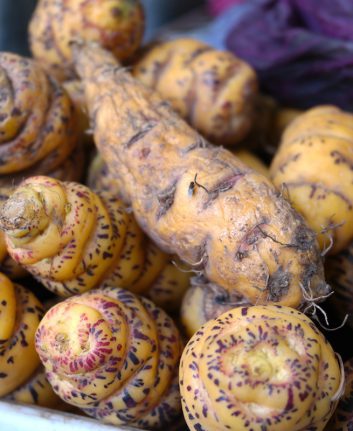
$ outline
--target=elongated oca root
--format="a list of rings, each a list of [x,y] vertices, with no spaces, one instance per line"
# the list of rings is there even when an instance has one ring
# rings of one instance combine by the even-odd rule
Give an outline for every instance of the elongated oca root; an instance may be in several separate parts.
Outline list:
[[[80,0],[39,0],[29,26],[29,35],[30,47],[33,55],[51,75],[62,81],[75,78],[72,60],[72,52],[70,43],[74,40],[85,40],[95,42],[110,50],[119,60],[126,60],[134,54],[141,44],[144,31],[144,14],[140,0],[96,0],[92,1]]]
[[[77,118],[75,108],[65,91],[45,73],[37,62],[11,53],[0,53],[0,81],[1,87],[0,110],[0,175],[11,175],[36,165],[37,172],[48,172],[56,168],[67,159],[76,146],[78,138]]]
[[[303,220],[278,193],[268,179],[248,168],[227,150],[207,144],[201,136],[187,125],[161,98],[157,93],[137,81],[126,71],[120,68],[113,56],[103,49],[90,45],[76,45],[76,63],[78,72],[82,79],[96,143],[122,193],[122,197],[132,208],[139,224],[145,231],[164,251],[178,255],[184,261],[197,269],[204,270],[208,279],[228,290],[234,289],[252,303],[274,302],[295,307],[300,306],[309,296],[314,299],[327,294],[329,289],[324,280],[322,261],[314,233],[307,228]]]
[[[21,286],[13,283],[4,275],[0,273],[0,380],[0,397],[6,396],[15,390],[27,381],[33,375],[40,364],[39,358],[36,352],[34,343],[35,337],[35,332],[44,313],[42,306],[35,296],[28,290]]]
[[[110,424],[129,424],[148,429],[155,429],[167,424],[179,415],[181,411],[178,383],[178,368],[182,347],[178,331],[173,322],[164,312],[147,299],[140,298],[123,289],[106,287],[67,299],[50,309],[43,319],[36,333],[36,348],[46,369],[48,378],[57,394],[66,402],[82,409],[87,414]]]
[[[351,359],[345,362],[344,367],[346,379],[345,390],[343,396],[340,400],[334,415],[327,428],[328,430],[333,431],[351,431],[353,424],[353,411],[352,407],[353,403],[353,360]]]
[[[190,429],[201,431],[246,430],[261,431],[265,430],[278,431],[322,431],[333,413],[339,399],[343,392],[344,375],[340,368],[340,364],[331,347],[309,318],[298,311],[284,306],[252,306],[237,308],[223,314],[217,319],[209,321],[191,339],[184,350],[180,366],[180,386],[184,416]]]
[[[325,252],[336,253],[344,249],[353,239],[353,173],[352,169],[353,161],[352,153],[353,149],[353,131],[352,127],[353,115],[343,111],[333,106],[321,106],[312,109],[301,115],[291,122],[283,135],[281,145],[271,165],[271,177],[274,183],[279,189],[284,188],[292,204],[304,217],[312,229],[317,232],[320,245]]]
[[[155,45],[145,53],[133,69],[134,76],[148,86],[159,92],[162,97],[170,102],[172,106],[188,123],[213,142],[223,145],[234,145],[240,142],[250,130],[253,121],[255,97],[257,93],[257,80],[255,72],[248,64],[236,57],[230,52],[216,50],[202,42],[192,39],[177,39]]]

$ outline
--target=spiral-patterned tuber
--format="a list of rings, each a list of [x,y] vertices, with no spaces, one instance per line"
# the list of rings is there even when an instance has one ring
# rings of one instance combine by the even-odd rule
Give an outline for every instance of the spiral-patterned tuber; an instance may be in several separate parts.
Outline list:
[[[116,262],[123,247],[129,216],[124,210],[122,202],[117,199],[102,199],[85,186],[77,183],[64,182],[44,176],[30,177],[22,183],[4,204],[0,216],[0,224],[6,235],[8,250],[12,258],[22,265],[49,289],[61,296],[68,296],[91,289],[107,276]]]
[[[0,175],[7,175],[22,171],[35,165],[38,172],[48,172],[59,166],[75,148],[78,137],[78,131],[76,123],[76,112],[74,106],[64,90],[43,71],[37,62],[11,53],[0,53]]]
[[[0,273],[0,397],[8,395],[27,381],[35,372],[40,363],[39,357],[36,352],[34,343],[35,337],[35,332],[44,313],[42,306],[35,296],[31,292],[19,285],[15,285],[4,275]]]
[[[183,353],[180,368],[180,386],[184,416],[190,429],[200,431],[224,431],[229,430],[246,431],[322,431],[333,413],[343,389],[344,377],[340,368],[340,364],[331,347],[312,322],[304,315],[298,311],[284,306],[251,306],[237,308],[221,315],[218,319],[209,321],[190,340]]]
[[[83,409],[88,415],[112,424],[130,424],[149,429],[158,428],[177,417],[181,411],[177,377],[179,360],[182,348],[178,332],[172,320],[151,302],[122,289],[105,287],[66,300],[53,307],[44,317],[36,334],[36,344],[37,350],[46,369],[48,378],[57,394],[66,402]]]
[[[131,57],[141,44],[144,30],[144,14],[140,0],[40,0],[34,13],[29,28],[29,37],[31,50],[33,55],[51,75],[61,81],[75,78],[72,62],[72,53],[70,43],[74,40],[83,40],[95,42],[108,49],[120,60],[124,61]]]
[[[153,46],[151,50],[147,51],[134,68],[133,73],[140,81],[159,92],[163,98],[169,101],[174,109],[196,129],[213,142],[223,145],[234,145],[243,139],[249,131],[253,122],[255,98],[257,91],[257,82],[255,73],[249,65],[239,59],[229,52],[218,51],[203,43],[192,39],[177,39]]]

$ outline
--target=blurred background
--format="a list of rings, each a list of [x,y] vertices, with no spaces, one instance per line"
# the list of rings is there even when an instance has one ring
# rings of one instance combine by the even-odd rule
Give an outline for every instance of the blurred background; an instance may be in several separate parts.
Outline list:
[[[0,0],[0,50],[13,51],[25,55],[29,55],[27,40],[27,27],[29,19],[35,7],[37,0]],[[204,0],[142,0],[146,12],[147,20],[147,26],[145,36],[147,41],[154,36],[157,30],[169,21],[173,20],[186,13],[194,8],[203,4]]]

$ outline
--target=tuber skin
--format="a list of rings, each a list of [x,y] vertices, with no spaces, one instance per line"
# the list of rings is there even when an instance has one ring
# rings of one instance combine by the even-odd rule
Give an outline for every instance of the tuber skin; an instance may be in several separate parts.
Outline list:
[[[317,234],[321,249],[326,253],[335,254],[347,247],[353,239],[353,156],[353,130],[351,126],[353,119],[353,114],[341,110],[333,106],[320,106],[310,110],[299,116],[289,124],[283,135],[280,147],[272,163],[270,171],[273,182],[278,189],[284,189],[293,206],[303,215],[309,225]]]
[[[248,64],[236,57],[230,52],[219,51],[199,41],[192,39],[176,39],[155,45],[143,55],[134,67],[133,73],[136,78],[159,93],[163,99],[168,100],[172,106],[188,123],[211,141],[223,145],[236,145],[248,134],[253,122],[255,98],[257,94],[257,80],[255,72]]]
[[[328,431],[350,431],[353,426],[353,363],[353,359],[349,359],[351,360],[346,361],[344,365],[345,374],[346,378],[345,389],[343,396],[340,400],[334,415],[327,428]]]
[[[83,40],[95,42],[110,50],[119,60],[124,61],[129,59],[139,47],[142,41],[144,30],[144,14],[140,0],[39,0],[29,26],[29,37],[30,47],[33,55],[51,75],[60,81],[75,79],[75,74],[72,61],[72,49],[70,43],[74,40]]]
[[[234,292],[230,293],[222,287],[209,282],[201,277],[195,277],[192,281],[191,287],[186,292],[182,301],[180,313],[181,322],[185,333],[189,339],[200,329],[200,327],[209,321],[218,317],[224,313],[238,306],[242,306],[246,305],[246,301]]]
[[[23,266],[30,272],[45,286],[59,296],[68,296],[83,292],[97,286],[99,282],[108,277],[115,265],[123,248],[129,218],[121,201],[110,197],[105,200],[101,198],[84,185],[72,182],[64,182],[44,176],[27,178],[4,204],[0,213],[0,227],[6,234],[7,247],[12,258]]]
[[[184,264],[175,256],[170,256],[162,252],[143,232],[136,222],[134,217],[131,213],[129,225],[133,230],[127,233],[125,247],[120,256],[120,262],[114,271],[115,276],[114,284],[136,293],[141,294],[151,299],[156,305],[169,312],[179,312],[183,296],[190,284],[191,272],[189,267]],[[105,193],[114,196],[121,196],[121,190],[118,184],[109,172],[106,165],[98,153],[91,163],[88,175],[88,185],[98,193]]]
[[[40,361],[35,349],[35,332],[44,313],[41,303],[37,299],[30,291],[19,285],[13,283],[4,275],[0,273],[0,384],[0,398],[10,394],[30,379],[40,365]]]
[[[78,140],[77,114],[73,104],[64,90],[52,79],[45,73],[37,62],[12,53],[0,53],[0,82],[1,86],[0,109],[0,176],[12,175],[30,168],[35,165],[38,172],[46,173],[57,168],[66,160],[75,148]]]
[[[36,348],[46,369],[48,378],[57,394],[66,402],[81,409],[89,415],[112,425],[127,424],[146,429],[158,429],[167,425],[180,415],[181,411],[178,383],[178,368],[182,347],[180,336],[172,320],[160,309],[147,299],[139,298],[126,290],[110,287],[105,287],[67,299],[50,309],[43,319],[36,333]]]
[[[184,350],[180,365],[180,387],[184,417],[190,429],[201,431],[224,431],[229,430],[246,431],[322,431],[332,415],[344,388],[344,374],[332,348],[312,322],[305,315],[294,309],[282,306],[244,306],[224,313],[220,317],[205,324],[191,339]]]
[[[61,180],[72,181],[78,181],[82,180],[84,168],[84,160],[85,160],[81,145],[78,145],[68,158],[58,167],[52,171],[42,173]],[[0,230],[0,271],[6,275],[11,279],[16,280],[24,277],[29,274],[22,266],[17,263],[8,255],[5,237],[3,232]],[[36,166],[33,167],[14,175],[0,177],[0,202],[6,201],[18,185],[22,182],[24,177],[29,177],[36,173]]]
[[[324,280],[322,261],[315,235],[305,224],[304,220],[276,190],[268,179],[247,167],[229,151],[209,144],[183,121],[158,94],[133,78],[127,71],[119,67],[115,59],[109,52],[92,45],[76,45],[75,54],[77,70],[82,80],[96,144],[123,193],[123,199],[132,207],[138,223],[160,248],[171,254],[176,254],[185,262],[197,269],[204,270],[208,279],[226,289],[237,292],[251,303],[275,303],[298,307],[306,301],[304,292],[309,290],[313,299],[328,294],[329,287]]]

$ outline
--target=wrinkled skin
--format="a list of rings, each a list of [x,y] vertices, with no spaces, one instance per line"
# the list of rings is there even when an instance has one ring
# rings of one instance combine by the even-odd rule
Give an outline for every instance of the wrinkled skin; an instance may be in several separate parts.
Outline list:
[[[72,62],[72,52],[70,44],[72,40],[83,40],[95,42],[108,49],[120,60],[128,60],[140,46],[144,31],[144,16],[142,6],[139,0],[40,0],[32,17],[29,28],[29,35],[30,47],[33,55],[51,75],[62,81],[76,78]]]
[[[337,253],[345,248],[353,239],[353,131],[352,127],[353,117],[351,113],[345,112],[333,106],[320,106],[310,110],[303,114],[298,116],[289,124],[282,137],[281,145],[271,165],[271,178],[277,189],[284,189],[293,206],[303,215],[309,225],[317,234],[321,249],[332,254]]]
[[[184,416],[190,429],[201,431],[224,431],[228,430],[245,431],[322,431],[332,415],[343,390],[344,377],[340,368],[340,364],[331,347],[308,317],[296,310],[281,306],[243,306],[224,313],[220,317],[205,324],[191,339],[184,350],[180,365],[180,387]]]
[[[134,219],[133,215],[130,215],[130,232],[126,234],[127,239],[125,248],[120,256],[121,265],[120,263],[113,272],[116,276],[114,281],[110,278],[109,283],[114,283],[135,293],[141,294],[151,299],[156,305],[169,312],[179,312],[183,295],[188,288],[190,283],[191,273],[190,268],[182,263],[176,256],[169,256],[159,250],[145,235]],[[120,191],[118,185],[109,173],[106,165],[98,153],[91,163],[88,175],[88,185],[98,193],[108,193],[112,196],[120,196]]]
[[[278,193],[268,179],[247,167],[227,150],[209,144],[183,121],[160,97],[157,93],[132,78],[127,71],[121,69],[112,55],[99,47],[76,45],[76,66],[83,83],[95,141],[127,204],[131,205],[138,222],[145,231],[164,251],[177,255],[189,264],[205,271],[207,278],[228,290],[235,290],[252,303],[275,303],[298,307],[305,301],[303,291],[309,292],[314,298],[327,294],[329,289],[324,280],[322,261],[314,233],[307,228],[303,220]]]
[[[50,309],[43,319],[36,333],[36,348],[46,369],[48,378],[57,394],[66,402],[82,409],[89,415],[110,424],[129,424],[146,429],[158,429],[167,425],[180,415],[181,411],[177,372],[182,348],[179,333],[172,320],[160,309],[147,299],[139,298],[126,290],[110,287],[106,287],[67,299]]]
[[[255,98],[257,91],[257,83],[256,74],[250,66],[229,52],[218,51],[199,41],[191,39],[177,39],[155,45],[142,56],[133,69],[134,76],[142,82],[157,91],[164,99],[169,101],[174,109],[192,126],[211,141],[223,145],[234,145],[239,143],[248,133],[253,123]]]

